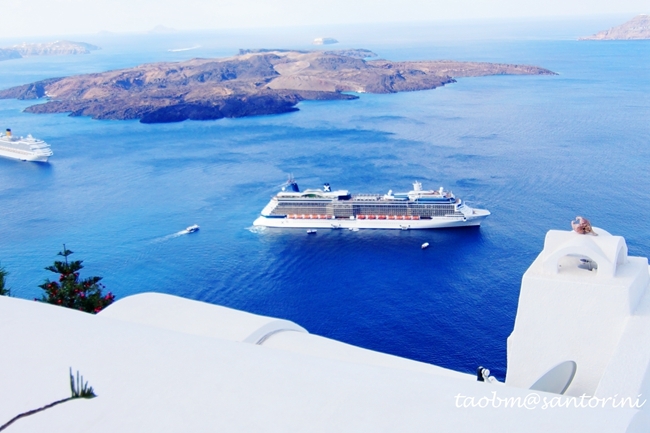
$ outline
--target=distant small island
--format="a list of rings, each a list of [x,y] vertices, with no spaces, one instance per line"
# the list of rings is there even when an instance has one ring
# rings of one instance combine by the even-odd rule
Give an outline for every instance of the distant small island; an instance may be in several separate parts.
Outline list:
[[[0,61],[31,56],[50,55],[67,55],[88,54],[94,50],[99,50],[100,48],[94,45],[82,42],[62,41],[56,41],[49,43],[24,43],[19,45],[15,45],[11,47],[0,48]]]
[[[338,40],[334,38],[328,37],[318,37],[320,38],[315,38],[313,42],[311,42],[315,45],[319,45],[334,44],[338,43]]]
[[[637,16],[623,24],[597,33],[591,36],[579,38],[579,40],[643,40],[650,39],[650,15],[646,15],[642,14]]]
[[[336,51],[242,50],[234,57],[145,64],[133,68],[62,78],[52,78],[0,91],[0,99],[48,99],[47,103],[29,106],[25,111],[32,113],[58,113],[69,112],[71,116],[90,116],[96,119],[138,119],[144,123],[176,122],[188,119],[201,120],[285,113],[297,110],[296,103],[307,100],[346,100],[359,98],[352,93],[390,93],[431,89],[455,82],[454,78],[509,74],[520,75],[556,75],[552,71],[535,66],[476,62],[462,62],[446,60],[394,62],[386,60],[366,60],[377,55],[367,50],[351,49]]]

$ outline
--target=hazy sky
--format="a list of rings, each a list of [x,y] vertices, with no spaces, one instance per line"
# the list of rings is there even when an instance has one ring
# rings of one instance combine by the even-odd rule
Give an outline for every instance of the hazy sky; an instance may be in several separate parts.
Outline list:
[[[650,8],[648,0],[466,0],[207,0],[0,0],[1,21],[0,38],[46,35],[87,34],[105,30],[115,32],[136,32],[147,31],[158,25],[184,30],[338,24],[380,22],[430,21],[469,18],[563,17],[614,14],[612,15],[648,13]]]

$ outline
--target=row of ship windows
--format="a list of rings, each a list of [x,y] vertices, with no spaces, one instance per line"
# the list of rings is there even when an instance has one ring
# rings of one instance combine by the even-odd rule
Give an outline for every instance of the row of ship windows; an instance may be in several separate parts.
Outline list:
[[[386,208],[401,209],[409,208],[414,209],[440,209],[453,210],[455,206],[451,204],[390,204],[375,205],[357,204],[338,205],[329,203],[315,203],[280,203],[275,209],[301,208],[312,208],[342,210],[355,209],[353,210],[362,209],[388,209]]]
[[[29,155],[32,153],[30,152],[25,150],[17,147],[12,147],[0,146],[0,148],[4,147],[7,151]]]
[[[433,208],[412,207],[376,206],[361,206],[333,208],[330,206],[315,206],[287,206],[277,207],[272,211],[272,215],[301,214],[325,215],[341,217],[348,217],[354,215],[376,215],[399,216],[408,215],[431,216],[443,216],[455,213],[454,206],[437,206]]]

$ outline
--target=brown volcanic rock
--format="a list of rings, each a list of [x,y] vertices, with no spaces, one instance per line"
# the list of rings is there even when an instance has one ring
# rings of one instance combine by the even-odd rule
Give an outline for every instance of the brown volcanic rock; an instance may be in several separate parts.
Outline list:
[[[604,31],[599,32],[591,36],[580,38],[578,40],[641,40],[650,39],[650,15],[638,15],[629,21],[623,24]]]
[[[189,119],[199,120],[267,114],[283,113],[296,110],[295,105],[302,100],[354,99],[358,97],[341,92],[389,93],[431,89],[456,81],[452,77],[464,77],[503,74],[549,75],[554,73],[545,69],[532,66],[450,61],[392,62],[384,60],[366,61],[373,53],[363,50],[305,52],[301,51],[264,50],[242,51],[240,55],[222,59],[198,59],[177,63],[158,63],[142,65],[134,68],[62,78],[55,78],[0,91],[0,98],[37,99],[45,96],[50,99],[46,103],[28,107],[26,111],[34,113],[49,113],[68,112],[74,116],[91,116],[97,119],[139,119],[145,123],[171,122]]]
[[[10,98],[22,100],[33,99],[37,99],[46,96],[46,86],[61,80],[61,78],[52,78],[25,85],[19,86],[2,91],[0,91],[0,95],[6,93],[7,97],[0,96],[0,99],[10,99]]]

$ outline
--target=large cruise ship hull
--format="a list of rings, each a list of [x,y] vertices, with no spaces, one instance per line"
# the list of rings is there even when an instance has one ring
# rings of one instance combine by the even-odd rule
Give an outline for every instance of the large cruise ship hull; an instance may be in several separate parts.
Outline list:
[[[486,217],[490,215],[490,211],[479,209],[474,209],[475,214],[465,217],[435,217],[428,219],[409,220],[377,219],[319,219],[280,217],[272,217],[260,216],[253,222],[254,226],[277,228],[326,229],[392,229],[401,230],[449,228],[471,226],[479,226]]]
[[[291,176],[282,190],[274,196],[254,222],[255,226],[278,228],[325,229],[392,229],[396,230],[429,229],[477,226],[491,213],[487,210],[471,208],[442,187],[438,190],[423,190],[421,183],[416,180],[413,184],[413,190],[407,193],[394,193],[390,189],[387,194],[351,194],[346,190],[332,190],[329,183],[324,184],[323,189],[309,189],[301,191]]]
[[[35,162],[47,162],[49,158],[49,155],[37,155],[30,152],[23,152],[16,150],[7,150],[0,147],[0,156],[3,157],[12,159],[17,160]]]

